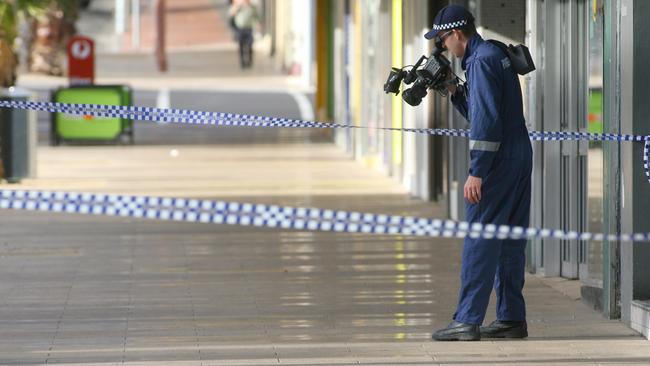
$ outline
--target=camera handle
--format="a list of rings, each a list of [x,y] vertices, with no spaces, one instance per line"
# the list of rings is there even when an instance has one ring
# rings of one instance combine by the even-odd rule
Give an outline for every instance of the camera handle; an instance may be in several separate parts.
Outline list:
[[[428,60],[429,59],[425,56],[421,56],[420,58],[412,68],[408,71],[403,80],[405,84],[409,85],[413,83],[417,78],[416,70],[417,72],[417,70],[421,65],[424,60]]]
[[[444,81],[432,87],[438,94],[444,97],[448,97],[449,95],[448,86],[454,85],[458,88],[462,88],[463,86],[464,85],[460,83],[461,79],[454,74],[453,73],[454,77]]]

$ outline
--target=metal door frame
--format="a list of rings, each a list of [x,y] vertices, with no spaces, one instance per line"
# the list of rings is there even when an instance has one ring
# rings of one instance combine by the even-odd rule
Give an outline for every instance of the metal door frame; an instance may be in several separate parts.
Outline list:
[[[539,51],[535,55],[539,74],[531,80],[533,105],[542,107],[528,112],[533,129],[548,131],[577,131],[585,129],[588,90],[586,80],[587,73],[586,0],[571,1],[567,0],[547,0],[543,2],[528,0],[528,16],[534,27],[528,29],[532,33],[528,38]],[[563,142],[534,143],[535,165],[533,175],[533,202],[531,222],[534,226],[554,229],[559,228],[567,230],[584,231],[587,223],[586,158],[588,146],[569,141]],[[535,271],[548,276],[560,276],[574,279],[586,274],[586,269],[581,269],[581,255],[585,250],[584,244],[576,240],[560,241],[555,239],[535,240],[530,252],[535,259],[531,264]]]
[[[561,37],[563,44],[561,82],[561,118],[560,126],[563,131],[584,131],[585,127],[587,104],[587,85],[586,76],[587,64],[585,4],[585,0],[563,2],[557,5],[562,7]],[[585,144],[572,141],[562,141],[561,146],[561,228],[580,232],[585,231],[587,222],[587,148]],[[581,270],[581,252],[584,252],[585,243],[577,240],[561,240],[561,277],[574,279],[578,278],[581,272],[586,276],[586,268]]]

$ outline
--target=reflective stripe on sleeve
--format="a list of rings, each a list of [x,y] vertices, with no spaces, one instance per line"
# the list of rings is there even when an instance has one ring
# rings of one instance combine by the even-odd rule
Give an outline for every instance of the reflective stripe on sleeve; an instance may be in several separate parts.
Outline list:
[[[476,140],[470,140],[470,150],[476,150],[492,152],[496,152],[498,151],[500,146],[500,142],[495,142]]]

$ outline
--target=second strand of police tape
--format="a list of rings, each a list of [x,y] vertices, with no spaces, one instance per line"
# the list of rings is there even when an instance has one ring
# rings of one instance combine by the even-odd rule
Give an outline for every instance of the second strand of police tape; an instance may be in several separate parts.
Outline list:
[[[109,195],[85,195],[76,193],[60,192],[2,191],[1,208],[25,209],[44,211],[110,215],[186,221],[330,231],[429,236],[503,238],[546,238],[592,240],[650,241],[650,233],[607,235],[558,230],[489,225],[443,220],[389,216],[394,221],[385,222],[386,215],[362,214],[328,210],[289,208],[278,209],[274,206],[254,205],[242,203]],[[117,106],[24,101],[0,101],[0,107],[16,108],[79,115],[90,115],[98,117],[123,118],[157,122],[225,126],[256,127],[321,128],[363,128],[356,126],[226,113],[130,106]],[[529,134],[532,141],[563,141],[572,140],[645,142],[643,159],[646,175],[650,182],[650,136],[587,133],[581,132],[545,132],[533,131]],[[469,137],[469,130],[447,129],[375,128],[380,130],[399,131],[458,137]],[[206,207],[206,202],[214,202],[213,212],[199,212]],[[79,201],[80,197],[105,197],[97,201]],[[188,202],[188,206],[178,206],[178,202]],[[165,202],[173,202],[172,207],[168,204],[156,206]],[[308,212],[310,216],[304,217],[303,212]],[[255,212],[246,208],[255,207]],[[357,217],[364,218],[358,223]],[[372,221],[373,216],[380,221]]]
[[[331,232],[379,234],[414,236],[501,239],[525,239],[548,238],[564,240],[606,241],[650,241],[650,233],[607,235],[596,233],[517,227],[502,225],[471,223],[409,216],[389,215],[322,209],[195,199],[185,199],[149,196],[138,196],[42,191],[0,190],[0,209],[11,209],[93,215],[114,216],[145,219],[248,226]]]

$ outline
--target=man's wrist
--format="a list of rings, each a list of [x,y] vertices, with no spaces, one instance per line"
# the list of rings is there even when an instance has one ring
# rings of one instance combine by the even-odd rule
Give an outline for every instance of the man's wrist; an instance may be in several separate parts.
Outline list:
[[[477,169],[470,167],[469,172],[469,176],[472,177],[476,178],[481,179],[486,175],[481,173],[484,173],[482,172]]]

